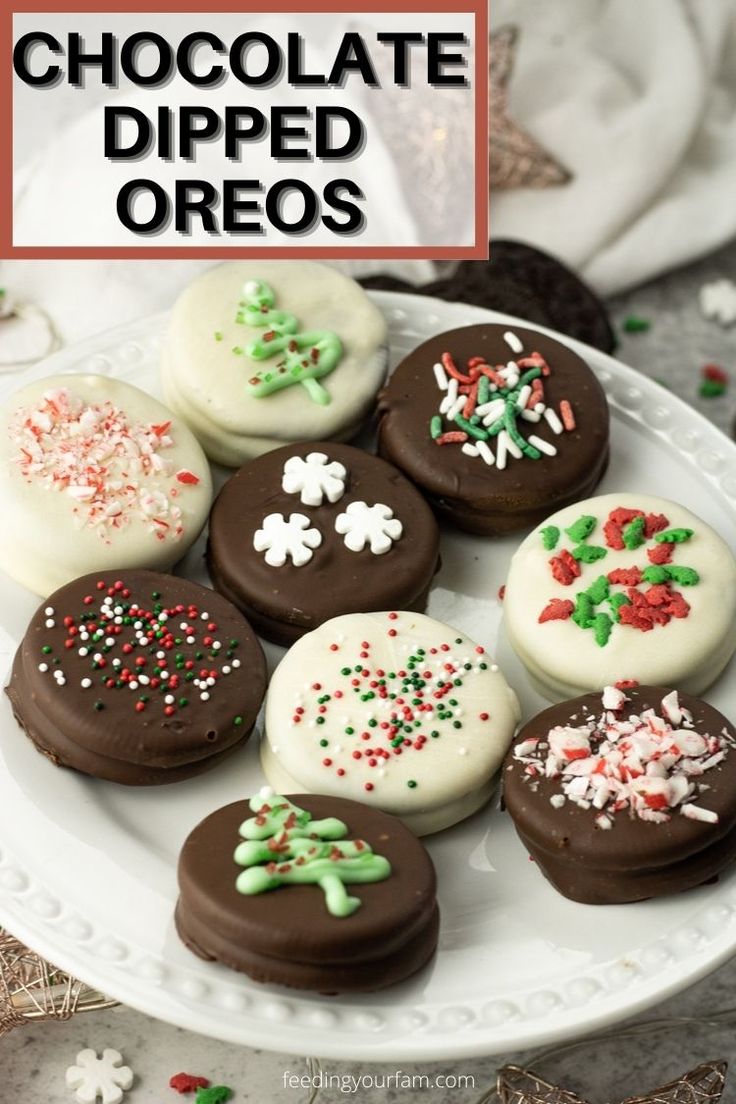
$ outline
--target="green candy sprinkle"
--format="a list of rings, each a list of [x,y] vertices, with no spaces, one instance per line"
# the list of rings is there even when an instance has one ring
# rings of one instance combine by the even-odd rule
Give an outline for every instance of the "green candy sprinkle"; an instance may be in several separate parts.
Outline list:
[[[575,559],[586,564],[591,564],[603,558],[607,555],[607,550],[601,546],[583,545],[581,544],[572,550],[571,556]]]
[[[656,585],[667,582],[670,578],[668,568],[663,566],[653,565],[643,569],[642,573],[642,577],[645,581]]]
[[[594,639],[601,648],[607,644],[612,628],[613,622],[610,616],[604,612],[600,612],[595,615],[593,622]]]
[[[434,415],[430,421],[430,435],[432,439],[436,439],[442,434],[442,420],[440,415]]]
[[[601,575],[589,586],[586,592],[592,603],[597,605],[607,599],[610,593],[610,585],[606,575]]]
[[[44,645],[41,650],[43,654],[47,655],[51,653],[52,651],[52,647],[48,645]]]
[[[725,393],[727,389],[727,385],[723,382],[719,380],[704,379],[700,384],[698,391],[699,396],[705,398],[710,398],[719,397]]]
[[[94,702],[94,708],[96,711],[100,711],[104,709],[105,707],[103,702],[99,700],[98,700]]]
[[[455,418],[455,423],[461,430],[465,432],[471,437],[477,440],[487,440],[488,434],[486,430],[473,424],[458,414]]]
[[[552,524],[543,528],[540,533],[544,549],[548,551],[554,550],[559,540],[560,534],[560,529]]]
[[[582,515],[569,527],[565,531],[573,542],[579,543],[587,539],[596,527],[597,521],[596,517],[589,515]]]
[[[234,719],[234,725],[239,726],[243,725],[243,717],[241,716],[236,716]]]
[[[581,628],[586,629],[592,626],[596,615],[593,602],[586,592],[580,592],[576,598],[575,608],[571,619]]]
[[[222,332],[218,331],[215,331],[214,334],[215,341],[219,342],[223,340],[223,336]]]
[[[611,616],[615,622],[620,622],[620,615],[619,611],[621,606],[626,605],[630,605],[631,601],[627,595],[621,592],[617,592],[609,597],[608,601],[611,608]]]
[[[651,325],[650,321],[640,316],[634,315],[630,315],[625,318],[622,325],[625,333],[643,333],[649,330]]]
[[[413,789],[417,787],[417,782],[414,780],[408,780],[407,783],[407,787]]]
[[[667,569],[670,578],[681,586],[688,586],[695,585],[700,582],[700,577],[697,571],[689,567],[683,566],[669,565]]]
[[[319,741],[319,745],[324,748],[329,746],[329,741],[326,739],[322,739]]]
[[[682,543],[688,541],[694,534],[694,530],[687,528],[674,528],[655,534],[654,541],[661,543]]]
[[[625,547],[629,550],[634,550],[639,547],[644,543],[645,537],[644,533],[645,529],[645,517],[637,517],[625,526],[623,530],[622,536]]]

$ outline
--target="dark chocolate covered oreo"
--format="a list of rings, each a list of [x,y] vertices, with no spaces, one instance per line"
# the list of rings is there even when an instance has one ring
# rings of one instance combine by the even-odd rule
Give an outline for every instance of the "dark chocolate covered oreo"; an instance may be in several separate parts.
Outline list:
[[[186,579],[144,570],[128,570],[108,575],[88,574],[57,590],[35,613],[17,652],[7,692],[17,720],[38,749],[53,762],[104,779],[130,785],[150,785],[178,781],[208,769],[250,736],[266,687],[266,666],[261,646],[243,616],[221,596]]]
[[[615,904],[647,899],[694,888],[716,877],[736,856],[736,730],[720,712],[698,698],[656,687],[639,686],[623,690],[612,687],[556,705],[541,712],[520,731],[508,756],[502,776],[504,801],[519,835],[541,872],[561,894],[588,904]]]
[[[329,993],[375,990],[397,983],[419,970],[434,955],[439,925],[434,867],[424,847],[397,818],[347,799],[309,795],[278,797],[267,791],[248,802],[235,802],[209,815],[189,834],[180,856],[178,872],[180,895],[176,913],[176,927],[184,943],[203,959],[216,960],[259,981]]]
[[[462,529],[486,535],[497,535],[533,526],[546,517],[552,507],[572,503],[590,494],[601,478],[608,462],[609,414],[604,392],[587,364],[567,346],[547,335],[518,326],[476,325],[445,332],[423,343],[401,362],[379,398],[379,453],[406,474],[423,492],[437,512]]]
[[[243,466],[223,487],[211,512],[207,560],[214,586],[240,608],[263,637],[288,645],[325,621],[341,614],[399,608],[422,612],[439,560],[439,531],[432,513],[418,491],[393,466],[365,451],[332,442],[306,442],[271,451]]]

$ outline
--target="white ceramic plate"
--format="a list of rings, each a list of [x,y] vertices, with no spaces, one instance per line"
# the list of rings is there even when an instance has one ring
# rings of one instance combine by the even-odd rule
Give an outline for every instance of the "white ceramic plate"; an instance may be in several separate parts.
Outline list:
[[[255,735],[246,749],[209,774],[177,785],[136,790],[95,781],[49,765],[18,730],[6,699],[0,706],[0,922],[59,965],[131,1006],[194,1031],[253,1046],[337,1058],[402,1061],[473,1056],[546,1043],[604,1027],[686,987],[736,951],[736,870],[715,884],[681,896],[628,906],[594,908],[570,902],[555,894],[529,860],[506,815],[489,809],[428,842],[438,870],[442,926],[438,956],[417,978],[383,993],[350,999],[321,998],[263,986],[191,955],[178,941],[173,924],[176,856],[189,829],[214,808],[250,794],[261,784]],[[705,420],[663,388],[593,349],[570,343],[584,354],[606,389],[613,414],[612,461],[601,491],[641,490],[675,498],[693,509],[736,545],[736,447]],[[492,650],[519,695],[526,718],[543,705],[499,632],[501,609],[496,596],[516,540],[492,541],[446,532],[429,613],[465,631]],[[167,318],[157,316],[60,352],[22,378],[69,370],[111,373],[158,392],[156,361]],[[465,324],[510,319],[478,309],[400,294],[375,295],[390,322],[393,363],[431,334]],[[0,575],[0,675],[3,680],[37,599]],[[736,714],[733,662],[707,697],[724,712]],[[200,542],[181,569],[203,580]],[[3,380],[1,397],[23,381]],[[269,661],[277,660],[281,650],[268,646]]]

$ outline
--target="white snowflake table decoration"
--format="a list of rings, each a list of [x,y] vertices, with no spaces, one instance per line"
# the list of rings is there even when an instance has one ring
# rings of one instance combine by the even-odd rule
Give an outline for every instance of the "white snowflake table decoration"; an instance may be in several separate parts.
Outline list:
[[[283,469],[282,486],[283,491],[288,494],[299,494],[302,504],[310,506],[320,506],[325,496],[330,503],[335,503],[344,495],[347,472],[345,466],[336,461],[330,461],[326,453],[312,452],[305,457],[293,456],[286,461]]]
[[[253,546],[257,552],[265,552],[265,560],[270,566],[279,567],[284,565],[289,557],[296,568],[305,565],[312,558],[313,552],[322,542],[322,536],[318,529],[310,527],[310,519],[301,513],[291,513],[287,520],[280,512],[265,516],[261,528],[254,533]]]
[[[68,1088],[75,1090],[75,1098],[79,1104],[119,1104],[123,1099],[123,1093],[132,1087],[134,1076],[132,1070],[123,1064],[122,1054],[113,1049],[104,1049],[101,1059],[93,1049],[85,1049],[76,1056],[76,1065],[69,1067],[66,1072],[66,1084]]]
[[[355,501],[348,505],[345,512],[338,515],[335,522],[335,531],[344,536],[344,542],[347,548],[356,552],[362,551],[368,544],[372,553],[378,555],[384,554],[390,550],[394,541],[398,540],[402,535],[403,527],[400,521],[394,518],[393,511],[387,506],[381,503],[370,506],[364,501]]]

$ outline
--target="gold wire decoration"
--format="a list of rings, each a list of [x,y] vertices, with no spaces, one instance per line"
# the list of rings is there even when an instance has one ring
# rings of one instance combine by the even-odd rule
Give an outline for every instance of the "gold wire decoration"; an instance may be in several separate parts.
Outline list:
[[[510,189],[519,187],[540,188],[563,185],[571,180],[571,173],[510,117],[508,103],[508,89],[514,64],[519,31],[516,26],[504,26],[490,35],[489,98],[490,128],[490,189]]]
[[[118,1002],[112,1000],[49,963],[0,927],[0,1039],[15,1027],[34,1021],[45,1020],[66,1020],[78,1012],[99,1010],[115,1006]]]
[[[716,1104],[720,1099],[725,1087],[727,1065],[725,1061],[705,1063],[668,1084],[644,1094],[628,1098],[621,1104]],[[499,1072],[496,1090],[500,1104],[587,1104],[576,1093],[545,1081],[532,1071],[513,1066],[505,1066]]]

